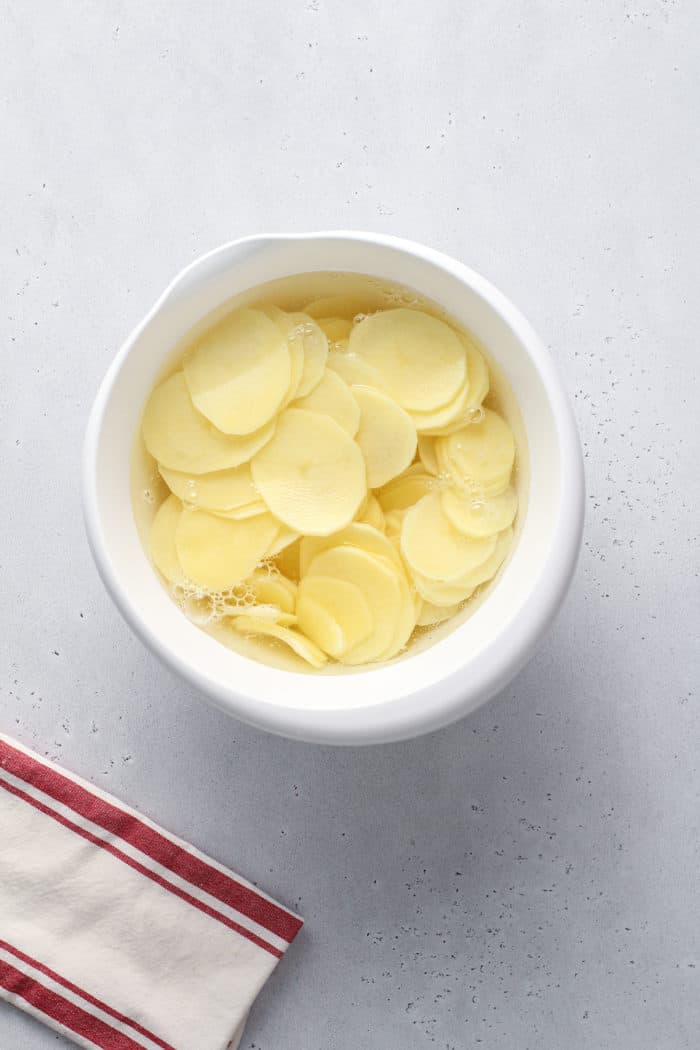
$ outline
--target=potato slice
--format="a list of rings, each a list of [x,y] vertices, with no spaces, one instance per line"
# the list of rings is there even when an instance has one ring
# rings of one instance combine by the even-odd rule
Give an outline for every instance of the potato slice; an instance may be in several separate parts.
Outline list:
[[[297,396],[299,384],[302,377],[305,361],[303,340],[297,338],[289,340],[288,337],[290,330],[293,326],[290,322],[288,314],[275,305],[267,305],[260,308],[269,318],[277,324],[286,339],[290,356],[290,382],[288,390],[280,405],[279,410],[283,409]]]
[[[511,430],[502,418],[491,409],[484,409],[484,416],[481,422],[471,424],[446,437],[437,437],[435,446],[438,463],[450,473],[454,482],[463,488],[488,496],[495,496],[506,487],[513,467],[515,456],[515,444]]]
[[[360,588],[346,580],[321,576],[313,576],[303,579],[300,585],[297,608],[298,619],[301,630],[322,649],[338,660],[348,651],[369,637],[373,629],[374,623],[370,608]]]
[[[428,473],[437,476],[440,472],[436,455],[434,439],[430,436],[419,433],[417,441],[419,458],[425,469]]]
[[[397,510],[406,510],[436,488],[436,479],[423,471],[422,464],[417,464],[419,470],[413,470],[413,466],[377,491],[377,498],[382,508],[386,512]]]
[[[462,604],[471,597],[475,588],[458,582],[450,584],[438,582],[423,576],[417,572],[413,572],[413,578],[417,591],[422,597],[424,601],[439,608],[446,608],[451,609]]]
[[[300,571],[302,576],[307,573],[312,562],[321,552],[336,547],[353,547],[387,559],[399,570],[403,570],[403,563],[386,536],[367,523],[354,522],[333,535],[322,537],[304,536],[300,544]]]
[[[198,508],[214,511],[223,511],[248,505],[256,499],[257,494],[253,484],[249,465],[245,463],[238,467],[206,474],[195,474],[172,470],[159,464],[159,472],[172,492],[189,505]]]
[[[250,464],[254,483],[273,514],[292,530],[311,535],[325,535],[336,531],[351,521],[366,495],[366,474],[363,456],[358,446],[340,426],[328,416],[295,408],[288,408],[279,416],[275,436]]]
[[[494,548],[489,557],[483,562],[468,572],[460,579],[459,583],[468,587],[475,588],[492,579],[509,553],[513,540],[513,528],[507,528],[496,536]]]
[[[299,565],[300,553],[301,539],[298,538],[290,543],[274,556],[268,551],[268,557],[275,557],[275,564],[278,569],[285,577],[291,581],[298,581],[300,577],[300,569]]]
[[[316,319],[319,326],[325,334],[329,343],[329,348],[337,343],[348,340],[353,326],[352,320],[339,317],[325,317]]]
[[[364,457],[367,469],[367,485],[373,489],[384,485],[403,471],[412,461],[416,451],[417,439],[415,427],[411,418],[398,404],[379,390],[369,386],[355,385],[351,389],[360,409],[360,422],[356,439]]]
[[[246,583],[255,596],[256,603],[260,605],[273,605],[278,607],[283,613],[295,614],[297,586],[280,574],[261,571],[255,573]]]
[[[326,370],[323,376],[310,393],[294,402],[294,407],[330,416],[352,437],[356,435],[360,421],[360,408],[347,383],[335,372],[331,370]]]
[[[289,547],[299,540],[299,533],[291,529],[279,522],[279,531],[277,535],[273,540],[265,556],[266,559],[276,557],[283,553]]]
[[[341,656],[341,663],[356,665],[371,662],[381,658],[391,645],[396,634],[401,608],[402,596],[396,570],[386,561],[357,548],[348,546],[331,548],[320,553],[312,560],[307,576],[312,577],[329,577],[351,583],[360,589],[372,613],[373,627],[370,636]]]
[[[287,339],[290,345],[297,343],[303,348],[304,362],[301,376],[296,392],[296,397],[303,397],[310,393],[323,376],[328,354],[328,341],[326,336],[314,319],[303,313],[296,312],[287,313],[288,325]]]
[[[327,655],[308,638],[292,628],[280,626],[279,624],[270,622],[266,619],[248,615],[236,616],[232,622],[234,627],[240,632],[246,634],[260,634],[269,636],[283,642],[315,669],[321,669],[327,662]]]
[[[427,600],[437,605],[447,605],[467,600],[479,586],[489,581],[495,576],[510,550],[513,538],[513,530],[509,528],[496,536],[493,550],[490,556],[478,566],[465,574],[462,578],[446,583],[441,583],[423,576],[415,572],[413,574],[417,590]]]
[[[231,520],[243,520],[267,513],[269,509],[265,503],[261,500],[257,499],[248,504],[228,510],[210,512],[219,517]]]
[[[388,511],[385,514],[385,527],[387,538],[392,539],[400,535],[406,510],[397,510]]]
[[[185,473],[206,474],[238,466],[250,460],[251,456],[268,442],[274,433],[275,421],[271,421],[255,432],[244,436],[230,436],[215,428],[193,405],[182,370],[166,380],[153,391],[145,408],[142,426],[144,442],[148,451],[162,466]]]
[[[185,575],[179,560],[175,542],[176,530],[182,511],[182,502],[172,493],[164,501],[159,508],[153,521],[150,533],[150,553],[152,561],[156,567],[169,583],[178,583],[182,581]]]
[[[362,358],[348,350],[331,350],[328,355],[327,362],[327,368],[337,373],[350,386],[357,384],[370,386],[380,389],[384,386],[380,373]]]
[[[279,523],[269,514],[260,514],[255,517],[239,521],[225,519],[199,510],[187,510],[182,513],[176,529],[176,548],[180,562],[187,577],[200,586],[213,591],[227,590],[249,577],[265,555],[279,528]]]
[[[185,379],[195,407],[221,431],[231,435],[252,434],[270,420],[278,410],[290,387],[291,373],[290,355],[286,340],[278,325],[260,310],[240,309],[230,314],[201,337],[185,357],[184,366]]]
[[[469,338],[461,336],[466,349],[467,359],[467,368],[469,379],[469,392],[467,402],[467,407],[472,409],[480,407],[490,388],[490,380],[488,366],[483,355]]]
[[[417,618],[417,625],[424,627],[436,626],[446,621],[456,614],[460,608],[460,604],[456,604],[440,607],[428,601],[423,601],[420,613]]]
[[[445,405],[428,412],[411,411],[410,414],[418,432],[430,434],[452,424],[458,418],[462,419],[462,414],[468,402],[470,389],[469,381],[467,380],[452,399]]]
[[[510,526],[514,520],[518,504],[517,494],[511,486],[497,496],[476,500],[462,490],[450,488],[445,490],[442,495],[442,508],[446,516],[453,526],[465,535],[474,538],[480,538],[500,532]]]
[[[228,618],[245,617],[252,617],[285,627],[293,626],[298,622],[295,614],[284,612],[279,606],[272,604],[258,604],[246,606],[239,606],[235,605],[225,606],[224,616]]]
[[[430,579],[446,582],[459,579],[485,561],[493,551],[496,541],[494,536],[481,539],[471,539],[458,532],[451,524],[442,510],[441,493],[435,492],[425,497],[417,504],[406,512],[401,533],[401,545],[403,553],[411,569]]]
[[[384,515],[380,503],[374,495],[370,492],[364,506],[358,514],[357,519],[358,522],[368,524],[383,534],[385,527]]]
[[[350,336],[349,349],[379,371],[382,378],[382,386],[400,406],[407,410],[430,411],[446,404],[456,397],[467,377],[465,347],[453,330],[443,322],[423,312],[404,308],[400,308],[375,314],[356,324]]]

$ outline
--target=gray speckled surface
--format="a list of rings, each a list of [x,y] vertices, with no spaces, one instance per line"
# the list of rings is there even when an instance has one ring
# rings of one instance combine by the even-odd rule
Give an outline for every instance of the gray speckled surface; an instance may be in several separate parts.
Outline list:
[[[3,381],[0,385],[2,631],[0,727],[127,800],[302,910],[307,929],[256,1005],[242,1046],[247,1050],[330,1050],[487,1047],[523,1050],[682,1050],[697,1047],[700,1024],[698,881],[697,515],[697,260],[691,189],[697,173],[697,7],[689,0],[417,4],[307,2],[255,4],[28,1],[3,4],[2,98],[5,158],[0,177]],[[543,650],[507,691],[470,719],[428,739],[370,750],[343,751],[296,745],[246,729],[201,703],[130,635],[103,590],[88,554],[80,518],[78,453],[91,398],[116,347],[176,270],[220,241],[260,229],[373,228],[423,240],[471,263],[511,295],[550,344],[574,398],[587,456],[588,516],[582,561],[570,597]],[[0,1006],[0,1046],[44,1050],[63,1040],[9,1008]]]

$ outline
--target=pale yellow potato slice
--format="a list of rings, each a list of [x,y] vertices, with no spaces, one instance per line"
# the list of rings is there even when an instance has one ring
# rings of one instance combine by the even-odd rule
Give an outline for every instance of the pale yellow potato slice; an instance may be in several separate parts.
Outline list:
[[[411,411],[410,414],[418,432],[430,434],[452,424],[456,419],[461,417],[469,398],[470,388],[468,379],[452,399],[445,405],[428,412]]]
[[[290,387],[291,365],[287,341],[278,325],[260,310],[240,309],[229,315],[202,336],[184,358],[184,372],[187,385],[195,407],[220,430],[231,435],[252,434],[270,420],[278,410]]]
[[[513,435],[507,423],[496,413],[489,409],[484,409],[483,421],[469,425],[448,436],[436,438],[436,453],[439,463],[443,463],[455,482],[462,487],[482,493],[486,496],[496,495],[505,488],[513,467],[515,456],[515,445]]]
[[[356,435],[360,421],[360,408],[347,383],[335,371],[327,370],[310,393],[294,401],[294,407],[330,416],[352,437]]]
[[[302,631],[323,650],[336,659],[340,659],[344,654],[367,638],[371,634],[374,624],[370,608],[360,588],[347,580],[321,576],[311,576],[302,580],[299,589],[297,608],[298,622]]]
[[[353,519],[366,494],[366,474],[363,456],[358,446],[336,421],[327,416],[295,408],[288,408],[280,415],[274,437],[251,463],[252,478],[262,497],[274,515],[291,529],[303,534],[324,535],[337,531]]]
[[[415,427],[411,418],[397,403],[379,390],[370,386],[354,385],[351,389],[360,410],[360,421],[356,439],[366,463],[368,486],[373,489],[384,485],[411,464],[416,451],[417,439]]]
[[[320,553],[312,560],[307,576],[329,577],[351,583],[360,589],[372,613],[373,625],[371,634],[363,641],[342,655],[341,662],[350,665],[359,665],[380,659],[391,646],[396,636],[402,601],[402,594],[396,569],[388,562],[356,547],[345,546],[331,548]]]
[[[172,492],[184,502],[192,506],[213,511],[223,511],[248,505],[256,499],[257,494],[254,487],[249,465],[245,463],[238,467],[206,474],[195,474],[172,470],[159,464],[159,472]]]
[[[468,587],[475,588],[492,579],[509,553],[513,540],[513,528],[507,528],[496,536],[494,548],[489,557],[483,562],[468,572],[460,579],[459,583]]]
[[[245,436],[235,436],[224,434],[209,422],[193,405],[182,370],[166,380],[153,391],[146,406],[142,424],[142,433],[147,450],[162,466],[185,473],[206,474],[238,466],[248,461],[254,453],[264,446],[274,433],[275,421],[271,420],[258,430]]]
[[[290,346],[295,343],[299,344],[303,349],[304,360],[302,372],[296,391],[296,397],[303,397],[310,393],[323,376],[328,354],[328,339],[315,320],[303,313],[291,312],[286,315],[289,323],[287,338]]]
[[[325,317],[316,319],[319,326],[324,332],[328,340],[330,348],[337,343],[348,340],[353,326],[352,320],[339,317]]]
[[[500,532],[511,525],[517,511],[518,501],[515,489],[511,486],[493,498],[475,499],[462,490],[450,488],[445,490],[442,495],[442,508],[446,516],[453,526],[466,535],[473,538],[479,538]]]
[[[437,476],[440,472],[436,455],[434,438],[423,434],[419,434],[417,444],[420,461],[428,473]]]
[[[246,606],[234,606],[227,607],[224,615],[228,618],[234,618],[244,616],[248,616],[287,627],[297,624],[297,618],[295,614],[284,612],[279,606],[272,604],[261,604]]]
[[[404,556],[411,569],[430,579],[446,582],[459,579],[486,560],[493,551],[496,541],[493,536],[480,539],[471,539],[456,530],[448,520],[442,509],[441,494],[436,492],[425,497],[406,512],[401,533],[401,545]]]
[[[176,547],[179,559],[186,576],[196,584],[211,591],[227,590],[251,575],[264,556],[279,528],[279,523],[269,514],[260,514],[253,518],[238,521],[225,519],[199,510],[186,510],[181,514],[176,531]]]
[[[297,586],[281,574],[271,573],[261,571],[255,573],[246,583],[254,595],[257,604],[277,606],[284,613],[295,614]]]
[[[457,582],[452,584],[442,583],[423,576],[415,571],[412,575],[417,591],[425,602],[435,606],[451,609],[456,605],[458,606],[470,598],[475,588]]]
[[[480,407],[490,388],[490,380],[488,366],[483,355],[469,338],[461,337],[466,349],[467,359],[467,368],[469,379],[469,390],[467,402],[467,406],[472,409]]]
[[[386,534],[389,539],[400,536],[401,531],[406,511],[397,509],[385,512],[385,526]]]
[[[358,514],[357,519],[358,522],[368,524],[383,533],[385,529],[385,525],[384,516],[381,505],[373,493],[369,493],[364,506]]]
[[[404,649],[410,638],[416,625],[417,604],[415,595],[412,591],[402,561],[400,571],[394,566],[400,589],[401,601],[395,632],[389,647],[381,655],[381,659],[390,659]],[[387,564],[391,565],[388,558],[383,560]]]
[[[392,562],[395,568],[402,570],[403,563],[386,536],[369,524],[356,521],[345,528],[331,535],[322,537],[306,536],[301,539],[299,564],[301,576],[305,575],[314,559],[323,551],[336,547],[353,547],[384,558]]]
[[[315,669],[321,669],[327,662],[327,655],[307,637],[292,628],[280,626],[265,619],[244,615],[235,617],[232,622],[234,627],[240,632],[246,634],[260,634],[272,637],[284,643]]]
[[[279,530],[278,534],[273,540],[270,547],[266,553],[265,558],[274,558],[285,552],[285,549],[289,547],[299,540],[299,533],[291,529],[279,522]]]
[[[177,583],[182,581],[185,575],[179,559],[175,542],[176,530],[182,511],[182,503],[175,495],[171,494],[166,498],[157,511],[151,527],[149,544],[151,558],[155,566],[170,583]]]
[[[314,318],[337,317],[352,321],[357,316],[378,309],[383,305],[381,297],[369,294],[341,294],[326,296],[315,300],[304,306],[304,312]]]
[[[357,354],[380,372],[383,387],[400,406],[407,410],[430,411],[446,404],[457,395],[467,378],[465,347],[453,330],[443,322],[420,311],[400,308],[376,313],[355,325],[350,337],[349,351]]]
[[[448,620],[459,611],[460,605],[456,604],[440,607],[428,601],[423,601],[421,609],[417,619],[417,625],[424,627],[435,626]]]
[[[283,409],[296,397],[303,372],[305,360],[303,341],[298,338],[288,339],[289,330],[293,327],[287,314],[277,306],[267,305],[260,308],[269,318],[277,324],[286,339],[290,357],[290,382],[288,390],[281,403],[279,410]]]
[[[294,539],[278,553],[274,555],[275,559],[274,563],[278,569],[285,577],[291,581],[298,581],[300,577],[300,554],[301,538]],[[268,557],[274,557],[268,552]]]
[[[494,577],[510,550],[513,538],[513,530],[509,528],[496,536],[493,550],[489,557],[477,567],[471,570],[458,580],[442,583],[430,579],[414,572],[413,577],[418,592],[428,601],[444,606],[454,603],[460,603],[468,599],[478,587],[489,581]]]
[[[232,508],[228,510],[216,511],[211,512],[218,517],[225,518],[231,520],[241,520],[255,517],[267,513],[268,509],[267,505],[261,499],[255,499],[251,503],[241,506]]]
[[[378,389],[383,389],[383,382],[380,373],[362,358],[346,349],[347,350],[331,350],[328,355],[327,362],[327,368],[337,373],[350,386],[357,384],[372,386]]]
[[[414,470],[413,466],[381,488],[376,493],[378,501],[385,513],[395,510],[406,510],[436,488],[436,479],[431,475],[423,471],[422,464],[417,464],[419,470]]]

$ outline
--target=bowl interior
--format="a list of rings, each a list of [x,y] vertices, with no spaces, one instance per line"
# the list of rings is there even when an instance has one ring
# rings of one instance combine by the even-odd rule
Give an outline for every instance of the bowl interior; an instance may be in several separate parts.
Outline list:
[[[475,706],[498,675],[499,654],[504,666],[512,659],[510,629],[548,570],[548,560],[562,526],[562,418],[556,402],[560,392],[547,355],[526,323],[499,293],[465,267],[428,250],[385,239],[356,236],[258,237],[223,247],[193,265],[177,279],[119,353],[104,382],[93,411],[86,446],[86,512],[89,534],[102,575],[126,618],[149,645],[219,703],[243,718],[285,731],[297,717],[314,712],[361,725],[371,708],[380,706],[388,719],[406,717],[408,697],[419,702],[454,692],[456,677],[461,674],[462,707]],[[263,664],[227,649],[187,620],[167,595],[145,555],[133,518],[130,484],[130,455],[145,400],[172,350],[198,321],[244,290],[297,272],[340,271],[373,275],[408,286],[442,306],[480,339],[516,396],[526,440],[529,481],[526,514],[516,545],[499,578],[467,621],[429,645],[387,664],[333,675],[294,674]],[[465,664],[474,672],[464,678]]]

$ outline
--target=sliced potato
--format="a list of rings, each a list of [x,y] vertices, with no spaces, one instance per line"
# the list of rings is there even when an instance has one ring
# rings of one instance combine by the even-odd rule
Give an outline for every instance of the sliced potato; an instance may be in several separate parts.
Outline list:
[[[304,534],[323,535],[337,531],[353,519],[366,494],[366,474],[363,456],[358,446],[336,421],[327,416],[295,408],[288,408],[279,416],[275,436],[251,462],[252,479],[272,513],[291,529]]]
[[[219,511],[211,511],[218,517],[225,518],[231,520],[242,520],[264,514],[268,512],[268,507],[262,500],[257,499],[248,504],[227,510]]]
[[[449,619],[459,611],[460,605],[456,604],[445,606],[438,606],[428,601],[423,601],[420,613],[417,618],[417,625],[424,627],[435,626]]]
[[[437,476],[440,472],[436,455],[434,439],[430,436],[422,434],[418,434],[418,452],[420,460],[428,473]]]
[[[385,527],[387,538],[392,539],[400,535],[406,510],[395,509],[385,512]]]
[[[468,379],[460,388],[457,394],[445,405],[428,412],[411,411],[411,416],[418,432],[430,434],[452,424],[457,418],[461,418],[464,409],[468,402],[470,387]]]
[[[466,348],[467,360],[467,368],[469,379],[469,392],[467,402],[468,407],[472,409],[480,407],[489,391],[490,385],[489,370],[483,355],[469,338],[462,336],[462,340]]]
[[[279,531],[273,540],[264,558],[274,558],[279,556],[284,553],[286,549],[295,544],[299,539],[299,533],[291,529],[279,522]]]
[[[426,600],[438,605],[446,606],[455,603],[460,603],[468,599],[478,587],[492,579],[505,559],[511,547],[513,538],[513,529],[506,529],[496,537],[493,550],[489,557],[475,568],[467,572],[462,578],[445,583],[433,580],[414,572],[413,576],[417,590]]]
[[[206,474],[238,466],[248,461],[273,436],[275,425],[274,419],[256,431],[243,437],[224,434],[209,422],[193,405],[182,370],[166,380],[153,391],[145,408],[142,426],[144,442],[149,453],[164,467],[185,473]]]
[[[448,471],[456,484],[470,491],[480,492],[485,496],[495,496],[506,487],[514,464],[515,446],[513,435],[507,424],[498,414],[489,409],[484,409],[483,421],[469,425],[446,437],[437,437],[435,445],[438,463]]]
[[[466,352],[463,344],[453,330],[443,322],[421,311],[401,308],[375,314],[356,324],[350,336],[349,349],[379,371],[382,378],[382,385],[400,406],[407,410],[431,411],[450,402],[456,396],[466,380]]]
[[[374,494],[369,493],[364,506],[358,514],[357,519],[358,522],[368,524],[383,533],[385,529],[384,515],[380,504]]]
[[[304,635],[290,627],[285,627],[262,618],[247,615],[238,616],[232,621],[235,628],[242,633],[267,635],[281,641],[288,646],[311,666],[317,669],[322,668],[327,662],[327,655],[308,638]]]
[[[395,510],[405,510],[416,503],[426,495],[435,490],[436,484],[436,479],[423,471],[422,464],[417,464],[419,469],[415,470],[411,467],[377,491],[377,498],[384,512],[389,512]]]
[[[156,567],[169,583],[177,583],[182,581],[185,575],[178,556],[175,540],[177,527],[182,511],[182,502],[172,494],[167,497],[158,510],[152,524],[150,534],[150,552],[151,558]]]
[[[300,569],[299,564],[300,554],[301,538],[293,540],[274,556],[269,551],[267,556],[275,558],[275,564],[278,569],[285,577],[291,581],[298,581],[300,577]]]
[[[241,309],[235,311],[202,335],[185,357],[184,366],[185,379],[195,407],[221,431],[231,435],[251,434],[267,423],[276,413],[289,389],[291,377],[290,355],[286,340],[278,325],[260,310]]]
[[[191,506],[214,511],[222,511],[248,505],[254,501],[257,495],[253,483],[249,465],[245,463],[237,467],[205,474],[195,474],[172,470],[159,464],[159,472],[172,492]]]
[[[356,435],[360,421],[360,408],[347,383],[335,372],[331,370],[326,370],[323,376],[310,393],[304,397],[295,400],[294,407],[330,416],[352,437]]]
[[[460,605],[471,597],[475,588],[458,582],[448,584],[430,579],[414,571],[413,578],[417,591],[426,602],[439,608],[441,607],[450,609]]]
[[[360,422],[356,437],[367,467],[367,483],[370,488],[376,488],[384,485],[410,465],[415,454],[417,441],[415,426],[410,416],[394,401],[379,390],[369,386],[355,385],[351,389],[360,410]]]
[[[371,635],[374,623],[370,608],[360,588],[349,581],[333,577],[311,576],[302,580],[299,589],[297,608],[300,629],[325,652],[337,659]]]
[[[336,547],[353,547],[387,559],[392,562],[397,569],[402,569],[403,563],[386,536],[369,524],[357,521],[330,536],[322,537],[304,536],[300,544],[300,571],[302,576],[307,573],[312,562],[321,552]]]
[[[442,510],[441,493],[435,492],[425,497],[417,504],[406,512],[401,533],[401,545],[403,553],[411,569],[430,579],[446,582],[459,579],[485,561],[493,551],[496,541],[494,536],[481,539],[471,539],[456,530],[449,521]]]
[[[514,520],[518,504],[517,494],[512,485],[497,496],[476,500],[462,490],[450,488],[445,490],[442,495],[442,508],[446,516],[454,527],[467,536],[479,538],[500,532],[510,526]]]
[[[225,616],[229,618],[243,617],[252,617],[285,627],[294,626],[297,622],[296,615],[282,610],[279,606],[272,604],[256,604],[247,606],[239,606],[235,605],[225,606]]]
[[[176,531],[176,550],[185,575],[196,584],[211,591],[227,590],[249,577],[265,555],[279,528],[279,523],[269,514],[260,514],[255,517],[239,521],[225,519],[199,510],[186,510],[181,514]]]
[[[287,314],[289,326],[287,335],[287,339],[290,345],[297,343],[302,346],[304,358],[303,368],[296,392],[296,397],[303,397],[310,393],[323,376],[328,353],[328,341],[326,336],[314,319],[303,313],[292,312]]]
[[[305,359],[303,340],[297,338],[289,340],[288,335],[292,325],[287,314],[277,306],[267,305],[260,308],[267,316],[277,324],[286,339],[290,357],[290,382],[288,390],[280,405],[280,410],[287,406],[297,395],[298,389],[304,369]]]
[[[391,645],[395,637],[401,608],[402,596],[397,571],[388,561],[374,556],[363,550],[350,546],[330,548],[317,555],[310,564],[307,577],[329,577],[351,583],[360,589],[372,613],[373,625],[371,634],[363,641],[342,655],[341,662],[351,665],[355,665],[374,661],[381,658]]]
[[[283,613],[295,614],[297,590],[296,585],[281,574],[260,571],[255,573],[246,583],[255,596],[256,603],[262,605],[273,605],[278,607]]]
[[[337,343],[348,340],[353,326],[352,320],[339,317],[329,317],[317,318],[317,322],[319,326],[324,332],[328,340],[330,348]]]
[[[486,560],[465,574],[460,580],[460,584],[475,588],[488,581],[494,576],[509,553],[513,540],[513,528],[507,528],[497,535],[493,551]]]
[[[359,356],[347,350],[333,350],[328,353],[327,368],[337,373],[350,386],[357,384],[370,386],[380,389],[384,388],[381,374]]]

